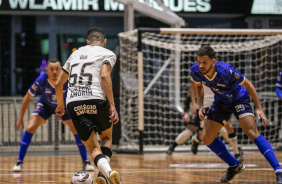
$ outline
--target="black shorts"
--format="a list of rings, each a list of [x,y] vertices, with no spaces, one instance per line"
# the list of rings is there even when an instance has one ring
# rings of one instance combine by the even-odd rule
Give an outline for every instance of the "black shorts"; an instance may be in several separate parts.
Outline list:
[[[112,126],[112,122],[109,122],[110,118],[108,117],[110,116],[109,111],[109,107],[106,102],[107,101],[101,100],[100,100],[94,99],[96,100],[91,100],[77,101],[68,103],[67,107],[76,130],[79,136],[82,141],[87,141],[89,138],[93,130],[98,133],[101,134],[101,132],[106,130],[110,128]]]
[[[199,111],[197,108],[196,114],[193,118],[193,115],[191,119],[190,117],[191,120],[187,123],[193,125],[199,129],[200,130],[202,130],[201,123],[202,120],[199,118]],[[205,110],[205,112],[207,112],[209,108],[210,107],[206,107]]]

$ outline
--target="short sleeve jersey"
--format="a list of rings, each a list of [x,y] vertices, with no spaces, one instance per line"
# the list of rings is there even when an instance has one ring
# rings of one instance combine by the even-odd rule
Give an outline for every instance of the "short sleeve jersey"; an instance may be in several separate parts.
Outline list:
[[[206,76],[201,73],[198,66],[198,62],[197,62],[190,68],[191,76],[191,80],[194,82],[200,82],[208,87],[213,91],[214,95],[214,101],[223,104],[229,104],[233,103],[247,92],[245,87],[244,87],[240,85],[244,82],[245,78],[240,72],[235,69],[235,67],[224,62],[218,61],[215,62],[216,70],[214,76],[210,78]]]
[[[66,101],[67,105],[70,102],[77,101],[94,99],[98,99],[105,100],[105,94],[101,86],[101,81],[100,76],[102,67],[104,63],[108,63],[112,68],[116,62],[116,55],[111,51],[107,49],[100,46],[86,45],[73,52],[63,67],[64,71],[69,74],[69,88]]]
[[[282,72],[281,70],[277,79],[276,86],[280,87],[282,90]]]
[[[48,74],[46,72],[37,77],[36,79],[33,83],[29,89],[29,93],[34,96],[36,95],[40,95],[39,99],[39,103],[42,103],[47,105],[47,106],[56,108],[57,106],[57,102],[55,92],[55,88],[50,82],[48,78]],[[67,82],[66,82],[63,87],[63,93],[64,101],[66,98],[67,91],[68,89]]]

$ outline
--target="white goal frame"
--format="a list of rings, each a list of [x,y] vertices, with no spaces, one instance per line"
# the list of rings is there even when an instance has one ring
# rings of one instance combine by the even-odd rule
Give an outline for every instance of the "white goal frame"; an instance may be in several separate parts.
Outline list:
[[[282,35],[282,30],[276,29],[208,29],[186,28],[138,28],[140,29],[118,34],[120,38],[125,34],[133,34],[137,32],[138,48],[137,47],[138,52],[137,56],[138,64],[138,120],[139,142],[139,153],[143,153],[144,149],[143,142],[144,120],[144,95],[154,83],[162,72],[162,69],[158,73],[153,79],[146,89],[143,88],[143,63],[142,40],[142,35],[147,32],[153,32],[159,34],[206,34],[221,35],[225,34],[240,35]],[[183,111],[180,105],[180,84],[176,79],[174,95],[174,103],[175,107],[179,112]],[[178,74],[180,65],[176,62],[174,70],[176,75]],[[169,62],[169,59],[165,65],[164,63],[163,68],[165,68]],[[181,57],[176,52],[175,57]],[[180,58],[176,58],[175,61],[180,60]],[[190,45],[191,48],[194,45]],[[174,77],[177,79],[177,76]],[[177,44],[177,39],[176,42]]]

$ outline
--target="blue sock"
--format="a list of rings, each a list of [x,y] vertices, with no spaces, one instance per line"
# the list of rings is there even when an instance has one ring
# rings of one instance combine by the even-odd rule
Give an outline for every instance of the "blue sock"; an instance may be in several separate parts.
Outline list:
[[[74,136],[76,141],[76,143],[80,152],[81,157],[83,161],[88,161],[87,156],[87,152],[86,148],[82,142],[81,141],[78,135],[79,134],[75,134]]]
[[[230,166],[234,166],[238,164],[238,161],[229,153],[224,144],[224,143],[217,138],[215,138],[215,140],[209,145],[208,146],[215,154]]]
[[[272,147],[270,143],[268,141],[264,136],[260,135],[254,141],[254,142],[257,146],[259,149],[261,153],[268,161],[272,167],[273,167],[274,171],[278,169],[281,169],[281,166],[280,166],[278,161],[276,157]]]
[[[22,137],[20,148],[18,160],[16,161],[23,161],[26,154],[27,150],[32,138],[33,134],[29,133],[30,132],[25,131]]]

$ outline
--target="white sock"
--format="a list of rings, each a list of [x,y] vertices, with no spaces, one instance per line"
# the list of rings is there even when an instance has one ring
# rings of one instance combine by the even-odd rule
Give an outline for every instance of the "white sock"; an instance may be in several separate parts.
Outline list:
[[[193,135],[192,140],[196,141],[198,144],[200,141],[198,138],[198,134],[194,134],[196,135]]]
[[[275,173],[280,172],[282,172],[282,169],[278,169],[274,171]]]
[[[106,158],[109,163],[110,163],[110,157],[109,157],[105,155]]]
[[[228,133],[225,127],[222,127],[219,132],[224,139],[228,142],[230,142],[230,140],[228,134]]]
[[[233,149],[234,155],[239,153],[238,148],[237,140],[237,136],[236,136],[232,138],[229,138],[230,142],[231,145]]]
[[[175,141],[178,145],[183,143],[184,142],[188,139],[190,138],[190,136],[194,133],[192,131],[187,128],[176,137]]]
[[[100,171],[106,176],[109,177],[109,172],[113,170],[111,168],[109,164],[109,163],[106,158],[100,158],[97,163],[97,166]]]

